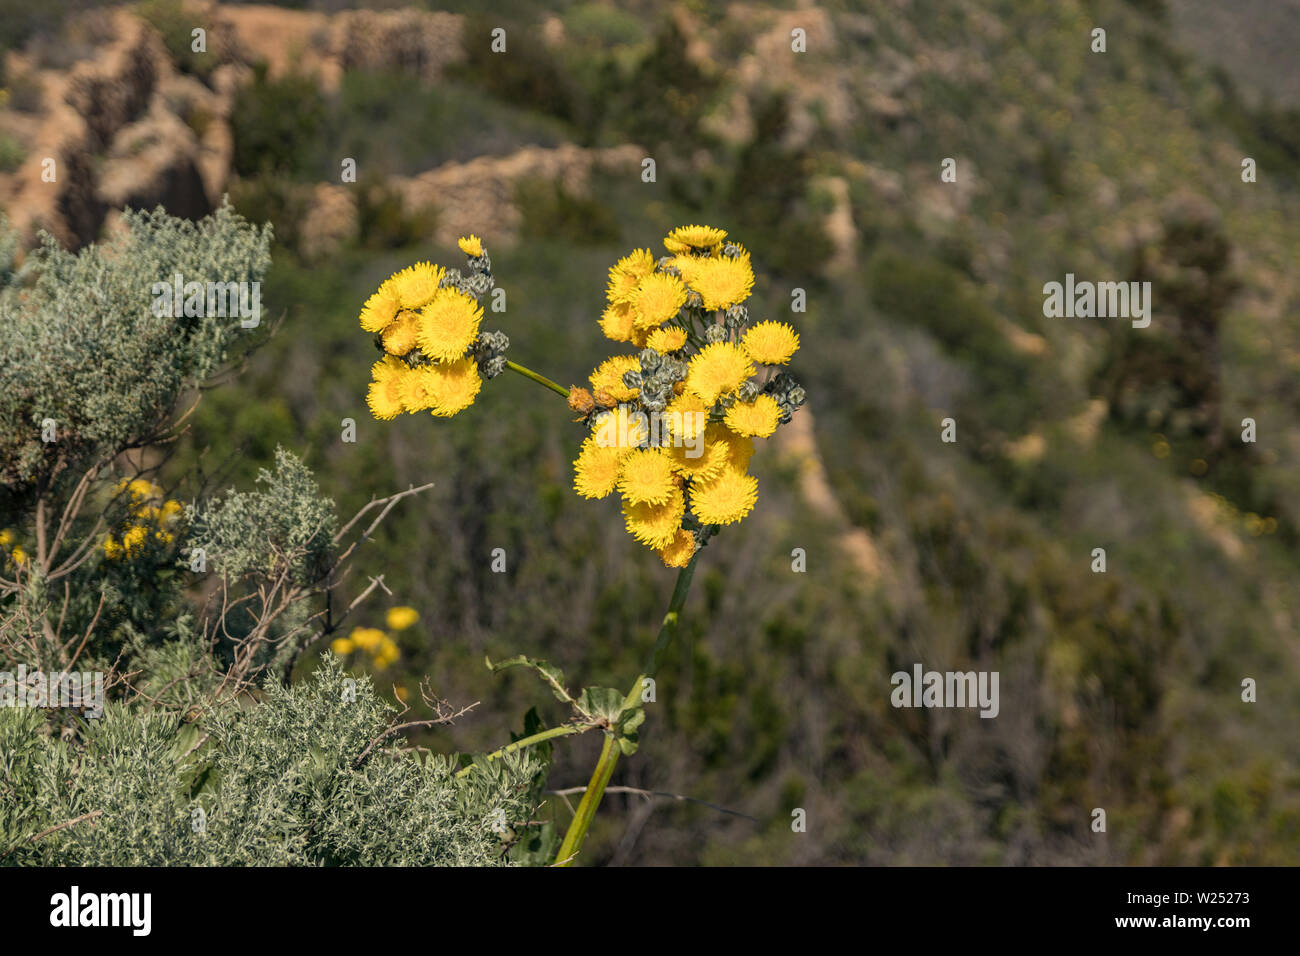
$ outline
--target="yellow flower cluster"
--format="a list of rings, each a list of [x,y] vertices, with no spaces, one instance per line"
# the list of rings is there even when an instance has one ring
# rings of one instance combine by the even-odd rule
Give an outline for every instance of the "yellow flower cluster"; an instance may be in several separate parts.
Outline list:
[[[384,670],[399,658],[400,654],[394,634],[410,627],[418,621],[419,615],[415,609],[403,605],[388,610],[385,622],[389,632],[371,627],[355,627],[347,638],[336,638],[331,644],[331,650],[340,657],[345,657],[361,651],[370,658],[371,664],[376,670]]]
[[[635,250],[610,268],[606,307],[599,324],[608,338],[638,346],[640,354],[618,355],[604,361],[591,373],[591,401],[575,404],[592,430],[575,459],[575,490],[584,497],[597,498],[620,492],[627,529],[636,539],[656,550],[667,567],[683,567],[718,526],[737,522],[750,513],[757,499],[757,479],[747,473],[755,437],[769,437],[804,401],[803,389],[789,376],[773,367],[787,364],[799,346],[798,336],[789,325],[768,321],[750,325],[744,304],[755,282],[749,253],[717,227],[690,225],[673,230],[663,241],[669,255],[656,260],[648,249]]]
[[[9,529],[2,529],[0,533],[0,551],[6,555],[8,563],[19,566],[25,565],[29,559],[25,550],[19,545],[15,543],[17,539],[15,533]]]
[[[150,543],[162,546],[170,545],[175,539],[175,529],[184,508],[180,501],[166,500],[161,488],[146,479],[124,480],[116,486],[115,493],[126,497],[128,517],[118,536],[107,534],[102,546],[105,556],[111,560],[129,559],[141,555]]]
[[[478,236],[460,238],[459,246],[469,260],[469,275],[423,261],[399,271],[384,282],[366,302],[359,316],[362,329],[377,335],[377,343],[385,355],[374,364],[366,402],[375,418],[389,421],[404,412],[430,411],[435,416],[450,417],[472,405],[482,386],[481,366],[488,362],[490,378],[505,362],[491,364],[496,352],[504,351],[504,343],[495,349],[495,332],[485,345],[479,331],[484,314],[477,297],[491,288],[490,262]]]

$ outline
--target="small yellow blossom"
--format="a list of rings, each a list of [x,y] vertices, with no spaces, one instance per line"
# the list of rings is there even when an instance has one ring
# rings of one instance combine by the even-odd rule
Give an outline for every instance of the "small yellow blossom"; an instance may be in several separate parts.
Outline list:
[[[742,339],[742,347],[753,361],[760,364],[779,365],[787,363],[799,346],[799,336],[789,325],[771,321],[763,321],[749,328]]]
[[[389,609],[386,614],[386,625],[390,631],[400,631],[409,628],[419,620],[419,612],[408,606],[397,606]]]

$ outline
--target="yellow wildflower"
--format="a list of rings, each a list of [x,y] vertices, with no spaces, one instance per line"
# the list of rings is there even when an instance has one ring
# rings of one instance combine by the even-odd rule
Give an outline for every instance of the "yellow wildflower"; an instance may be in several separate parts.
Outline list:
[[[662,449],[636,449],[623,458],[621,468],[618,487],[625,500],[633,504],[662,504],[668,501],[677,487],[674,477],[673,462],[670,456]]]
[[[382,332],[395,318],[401,307],[401,303],[392,279],[385,281],[376,292],[369,297],[364,305],[360,315],[360,323],[363,330],[372,333]]]
[[[653,273],[655,266],[655,259],[649,249],[639,249],[620,259],[609,271],[609,280],[607,290],[607,297],[610,303],[627,302],[643,279]]]
[[[419,619],[419,612],[408,606],[397,606],[389,609],[386,614],[386,626],[393,631],[405,630],[415,624]]]
[[[665,247],[670,253],[679,254],[687,253],[695,249],[711,249],[720,244],[727,234],[726,230],[700,225],[692,225],[674,228],[664,240]]]
[[[728,409],[724,418],[725,424],[733,432],[741,436],[768,437],[775,431],[780,422],[781,410],[777,402],[769,395],[759,394],[752,403],[737,402]]]
[[[664,273],[653,273],[643,278],[629,299],[634,308],[634,326],[639,329],[649,330],[675,317],[687,300],[687,288],[680,278]]]
[[[753,509],[757,496],[757,479],[728,466],[710,480],[691,483],[691,508],[697,519],[704,524],[725,525],[741,520]]]
[[[474,258],[483,256],[483,248],[481,238],[472,234],[467,237],[460,237],[458,240],[458,246],[463,253],[468,256]]]
[[[394,275],[391,280],[401,308],[413,310],[418,309],[429,303],[439,291],[440,284],[446,273],[441,267],[427,262],[419,262],[402,270]]]
[[[429,358],[449,361],[463,357],[478,334],[484,311],[471,296],[451,288],[442,288],[420,311],[416,331],[416,337],[421,351]]]
[[[393,419],[404,411],[404,405],[402,397],[405,376],[409,373],[409,369],[401,360],[391,356],[386,356],[372,366],[372,381],[367,392],[367,403],[374,417],[381,420]]]
[[[799,346],[799,336],[789,325],[771,321],[765,321],[752,326],[742,338],[742,347],[754,362],[762,364],[779,365],[787,363]]]
[[[687,389],[701,398],[710,407],[722,396],[733,392],[754,374],[755,370],[747,355],[737,346],[728,342],[717,342],[705,346],[690,361],[686,385]]]

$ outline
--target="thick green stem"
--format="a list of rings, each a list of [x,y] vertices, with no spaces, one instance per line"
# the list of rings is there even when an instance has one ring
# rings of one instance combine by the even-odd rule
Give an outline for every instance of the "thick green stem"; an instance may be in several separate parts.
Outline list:
[[[557,866],[571,866],[578,852],[621,753],[612,733],[606,733],[600,756],[590,782],[580,802],[573,820],[557,853]]]
[[[571,866],[580,849],[621,753],[613,733],[607,731],[599,759],[574,817],[557,854],[557,866]],[[655,675],[677,631],[680,613],[688,593],[698,553],[679,573],[668,610],[663,619],[660,630],[644,671],[636,680],[624,700],[624,710],[636,705],[642,695],[645,680]]]
[[[553,728],[522,738],[487,755],[486,759],[494,759],[549,739],[581,733],[591,729],[591,725],[567,724],[559,727]],[[458,777],[466,776],[474,769],[474,765],[470,764],[457,772]]]
[[[513,361],[507,360],[506,367],[527,378],[544,386],[566,398],[569,396],[569,390],[549,379]]]

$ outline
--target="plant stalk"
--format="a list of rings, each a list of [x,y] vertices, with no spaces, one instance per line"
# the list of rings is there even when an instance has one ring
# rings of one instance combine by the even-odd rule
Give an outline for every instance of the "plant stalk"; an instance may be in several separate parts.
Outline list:
[[[577,856],[621,753],[613,732],[606,731],[603,747],[594,771],[556,857],[558,866],[571,866]],[[641,695],[645,680],[655,675],[678,629],[679,617],[689,589],[698,556],[698,551],[688,565],[679,572],[670,603],[645,669],[637,678],[624,700],[624,710],[635,706]]]
[[[506,367],[519,374],[546,387],[567,398],[570,390],[549,379],[513,361],[507,360]]]

